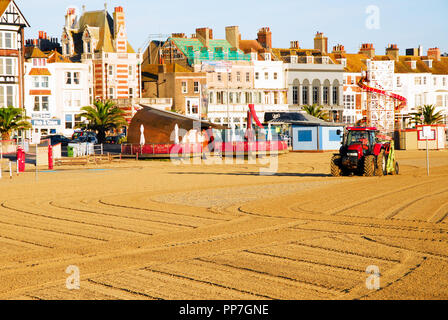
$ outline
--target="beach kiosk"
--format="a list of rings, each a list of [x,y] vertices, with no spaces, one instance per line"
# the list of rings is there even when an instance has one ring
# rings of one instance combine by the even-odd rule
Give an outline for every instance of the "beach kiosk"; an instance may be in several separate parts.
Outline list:
[[[342,134],[344,130],[344,125],[337,123],[327,122],[307,114],[299,112],[287,112],[274,115],[272,119],[267,122],[274,126],[285,125],[289,125],[292,143],[292,151],[301,152],[313,152],[336,151],[340,149],[342,140]]]

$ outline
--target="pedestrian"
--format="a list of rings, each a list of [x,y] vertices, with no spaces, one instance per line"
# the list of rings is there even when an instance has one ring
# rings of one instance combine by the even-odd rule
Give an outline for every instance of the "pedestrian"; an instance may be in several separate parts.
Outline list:
[[[202,159],[207,159],[207,158],[206,154],[209,152],[208,147],[209,143],[209,139],[207,133],[208,132],[204,129],[203,128],[201,136],[202,144]]]

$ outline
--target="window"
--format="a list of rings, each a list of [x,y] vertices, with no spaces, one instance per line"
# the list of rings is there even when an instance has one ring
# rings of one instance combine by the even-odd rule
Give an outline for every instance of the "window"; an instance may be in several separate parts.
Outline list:
[[[252,96],[250,92],[246,92],[245,95],[246,103],[252,103]]]
[[[313,89],[313,104],[319,104],[319,88],[314,86]]]
[[[443,86],[446,86],[447,84],[446,77],[444,77],[443,80]]]
[[[74,84],[79,85],[80,83],[80,73],[78,72],[74,72],[73,75],[73,80]]]
[[[236,93],[236,102],[237,104],[241,103],[241,92],[237,92],[239,93]]]
[[[291,102],[295,105],[297,105],[299,103],[298,100],[298,89],[300,89],[296,86],[293,86],[292,91],[292,98],[293,102]]]
[[[217,79],[220,83],[222,81],[222,77],[221,73],[217,73]]]
[[[109,65],[108,69],[109,71],[109,76],[113,76],[114,74],[114,72],[113,65]]]
[[[259,72],[256,72],[255,75],[255,79],[258,80],[259,80]]]
[[[109,99],[114,99],[114,88],[109,88]]]
[[[34,106],[33,111],[38,112],[48,112],[49,110],[49,97],[47,96],[35,96],[34,99]]]
[[[276,71],[274,74],[274,80],[277,80],[278,78],[278,74]]]
[[[232,104],[234,103],[234,95],[231,91],[229,94],[229,103]]]
[[[75,120],[75,128],[79,128],[81,126],[82,122],[82,117],[78,114],[77,114],[74,116]]]
[[[39,96],[35,96],[34,99],[34,106],[33,111],[39,112],[40,110],[40,98]]]
[[[43,96],[42,99],[42,111],[49,111],[49,97],[47,96]]]
[[[433,79],[434,82],[434,86],[437,86],[437,79],[435,76]]]
[[[309,93],[308,86],[303,86],[302,89],[303,102],[301,103],[304,105],[308,105],[309,103]]]
[[[65,128],[68,129],[73,129],[73,115],[71,114],[66,114],[65,117]]]
[[[248,71],[246,74],[246,82],[249,82],[250,80],[250,74]]]
[[[12,86],[7,86],[7,106],[14,106],[14,87]]]
[[[65,45],[65,52],[68,56],[70,53],[70,45],[71,44],[67,43]]]
[[[181,85],[182,89],[182,93],[184,94],[188,93],[187,83],[186,81],[182,81]]]
[[[355,96],[353,95],[345,95],[343,96],[344,102],[344,109],[350,110],[354,110],[355,108]]]
[[[415,85],[421,85],[422,83],[422,78],[420,77],[416,77],[415,80]]]
[[[134,97],[133,91],[134,93],[133,88],[129,88],[129,98],[133,99]]]
[[[241,72],[237,72],[237,82],[241,82]]]
[[[231,82],[232,80],[232,74],[230,73],[228,73],[228,81]]]
[[[334,105],[338,105],[339,104],[338,100],[339,102],[339,87],[333,87],[333,103]]]
[[[34,76],[32,77],[33,87],[35,88],[39,88],[40,86],[40,81],[38,76]]]
[[[133,66],[129,66],[129,76],[132,76],[133,74]]]
[[[323,103],[324,105],[328,105],[329,103],[329,88],[327,87],[323,87]]]
[[[423,84],[426,85],[427,83],[427,78],[425,77],[423,77]]]
[[[213,104],[214,98],[214,94],[215,93],[211,92],[209,94],[209,103],[212,104]]]
[[[199,93],[199,82],[194,82],[194,93]]]
[[[5,73],[8,75],[13,75],[13,59],[6,59],[6,68]]]
[[[422,105],[422,95],[415,95],[415,106],[417,107]]]
[[[40,79],[42,80],[41,84],[42,88],[49,88],[49,78],[48,76],[44,76]]]
[[[5,101],[4,97],[5,99],[5,93],[4,91],[5,87],[1,86],[0,87],[0,107],[5,107],[5,104],[4,99]]]
[[[269,76],[268,72],[265,72],[264,75],[265,80],[269,80]]]
[[[397,77],[397,87],[401,87],[401,78],[399,77]]]
[[[5,34],[5,40],[4,47],[7,48],[12,48],[12,34],[8,32],[6,33]]]
[[[72,84],[72,73],[70,72],[66,72],[65,79],[65,83],[69,85]]]

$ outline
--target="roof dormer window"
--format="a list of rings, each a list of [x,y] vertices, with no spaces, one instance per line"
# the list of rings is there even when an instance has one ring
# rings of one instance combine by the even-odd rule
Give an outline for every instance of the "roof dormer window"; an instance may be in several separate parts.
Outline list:
[[[307,56],[306,58],[307,64],[313,64],[314,62],[314,57],[312,56]]]
[[[290,56],[290,63],[295,64],[299,63],[298,62],[298,57],[297,55],[294,55]]]
[[[271,61],[271,53],[265,53],[264,57],[265,55],[265,61]]]

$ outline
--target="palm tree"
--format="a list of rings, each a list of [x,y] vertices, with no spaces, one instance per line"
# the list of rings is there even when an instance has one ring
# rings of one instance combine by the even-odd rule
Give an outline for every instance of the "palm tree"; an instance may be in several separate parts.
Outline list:
[[[440,111],[436,113],[435,110],[436,107],[433,105],[426,105],[418,107],[418,111],[415,113],[411,113],[412,119],[411,117],[411,122],[413,122],[418,125],[418,124],[429,125],[442,123],[443,119],[443,116]],[[423,121],[422,119],[423,116]]]
[[[315,117],[325,121],[327,121],[327,115],[323,109],[323,107],[322,106],[318,106],[315,104],[313,105],[309,105],[303,106],[303,110],[308,114]]]
[[[5,108],[0,108],[0,129],[1,139],[5,140],[9,140],[13,131],[25,129],[26,130],[32,128],[32,124],[25,120],[29,119],[29,117],[24,116],[22,108],[15,108],[10,106]]]
[[[104,142],[106,137],[106,133],[110,130],[117,129],[123,126],[128,125],[124,117],[124,111],[115,106],[115,104],[110,101],[103,102],[99,100],[95,102],[93,106],[86,106],[80,109],[84,112],[80,114],[81,117],[86,119],[88,121],[86,123],[82,123],[79,128],[91,130],[95,131],[97,134],[98,140],[100,143]]]

